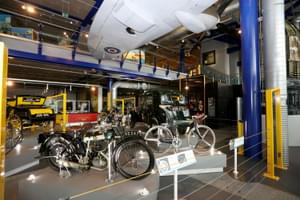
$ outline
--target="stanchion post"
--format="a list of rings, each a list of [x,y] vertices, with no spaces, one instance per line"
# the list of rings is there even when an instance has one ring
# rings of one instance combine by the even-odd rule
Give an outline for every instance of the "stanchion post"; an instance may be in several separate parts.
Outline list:
[[[174,173],[174,200],[178,200],[178,170],[175,170]]]
[[[275,180],[279,180],[279,176],[275,176],[275,169],[274,162],[275,158],[274,145],[274,136],[273,109],[273,91],[272,89],[270,90],[266,90],[266,132],[267,152],[267,170],[264,174],[265,177]]]
[[[242,118],[242,97],[237,97],[237,102],[236,100],[237,104],[236,106],[237,112],[237,129],[238,137],[243,137],[244,135],[244,126]],[[244,155],[244,150],[243,146],[242,146],[238,148],[238,154],[240,155]]]
[[[112,148],[113,142],[110,142],[108,145],[108,165],[107,163],[108,167],[107,165],[108,169],[108,174],[107,181],[108,183],[112,182],[112,166],[111,162],[112,158],[111,159],[112,152]]]
[[[234,171],[233,172],[236,176],[238,174],[237,163],[238,156],[237,158],[238,153],[237,148],[234,148]]]
[[[8,58],[8,51],[4,44],[5,43],[0,42],[0,75],[1,79],[0,84],[0,102],[1,100],[0,109],[0,124],[1,128],[0,133],[0,200],[4,200],[5,196],[4,197],[5,187],[5,152],[6,132],[6,109],[7,89],[7,78]]]
[[[66,90],[63,94],[63,128],[62,128],[64,133],[66,132],[67,120],[68,122],[67,115],[67,95]]]

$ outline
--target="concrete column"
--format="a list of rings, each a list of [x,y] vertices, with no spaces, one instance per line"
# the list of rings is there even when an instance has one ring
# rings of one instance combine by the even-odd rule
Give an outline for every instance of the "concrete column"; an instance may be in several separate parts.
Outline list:
[[[288,124],[287,99],[287,69],[286,46],[285,21],[285,11],[284,0],[263,0],[263,31],[264,51],[265,85],[266,89],[276,88],[280,88],[281,95],[282,127],[283,153],[284,166],[288,166]]]

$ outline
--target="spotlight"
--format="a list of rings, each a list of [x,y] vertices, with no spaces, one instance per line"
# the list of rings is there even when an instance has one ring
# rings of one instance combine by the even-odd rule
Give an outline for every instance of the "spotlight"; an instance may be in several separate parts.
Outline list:
[[[185,90],[189,90],[189,86],[185,86]]]
[[[240,28],[238,31],[238,34],[242,34],[242,30]]]
[[[91,89],[91,91],[96,91],[96,87],[92,86]]]
[[[22,5],[22,9],[25,10],[26,10],[26,6],[24,5]]]
[[[63,32],[63,33],[66,37],[67,33],[67,32]]]
[[[71,22],[70,20],[70,24],[73,24],[72,20]]]
[[[14,82],[12,81],[7,81],[7,85],[8,87],[12,87],[14,84]]]
[[[30,6],[28,6],[27,9],[28,12],[31,13],[35,13],[35,11],[34,7]]]
[[[87,34],[85,34],[85,37],[88,38],[90,36]]]

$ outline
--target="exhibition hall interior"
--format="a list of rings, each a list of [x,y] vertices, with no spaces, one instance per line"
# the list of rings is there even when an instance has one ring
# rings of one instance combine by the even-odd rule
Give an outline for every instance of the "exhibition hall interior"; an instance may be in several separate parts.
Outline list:
[[[0,0],[0,200],[203,200],[300,200],[300,0]]]

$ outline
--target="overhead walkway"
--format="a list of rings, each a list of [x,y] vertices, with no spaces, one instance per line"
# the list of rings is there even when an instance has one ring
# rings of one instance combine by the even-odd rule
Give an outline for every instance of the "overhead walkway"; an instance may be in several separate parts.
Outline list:
[[[9,49],[9,56],[12,57],[31,60],[58,64],[67,65],[71,67],[89,69],[106,72],[113,74],[118,74],[130,77],[142,77],[159,79],[168,80],[176,80],[186,78],[186,74],[179,72],[163,68],[153,66],[136,62],[127,61],[121,62],[122,61],[104,60],[100,61],[92,56],[87,52],[77,50],[75,54],[71,46],[70,48],[66,47],[32,40],[9,35],[0,33],[0,41],[3,41]]]

